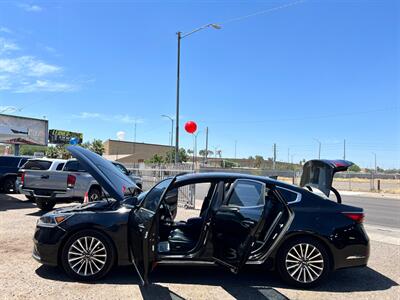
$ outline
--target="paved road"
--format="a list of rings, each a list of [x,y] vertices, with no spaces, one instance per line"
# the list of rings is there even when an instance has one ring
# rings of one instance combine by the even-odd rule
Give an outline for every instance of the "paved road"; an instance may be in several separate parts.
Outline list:
[[[342,203],[352,205],[363,208],[366,214],[365,223],[369,225],[384,226],[382,227],[400,228],[400,199],[383,198],[381,197],[349,196],[345,195],[341,197],[343,198]]]

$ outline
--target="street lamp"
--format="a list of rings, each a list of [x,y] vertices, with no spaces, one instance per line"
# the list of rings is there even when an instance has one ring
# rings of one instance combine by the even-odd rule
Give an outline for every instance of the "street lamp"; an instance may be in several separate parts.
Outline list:
[[[200,27],[194,30],[187,33],[186,34],[179,31],[177,33],[177,40],[178,44],[177,51],[177,81],[176,102],[176,128],[175,139],[176,137],[175,146],[175,164],[178,163],[179,143],[179,103],[180,81],[180,47],[181,39],[182,39],[197,32],[207,28],[219,29],[223,28],[220,25],[212,23]]]
[[[173,134],[174,120],[171,116],[167,115],[163,115],[165,114],[161,115],[161,117],[168,118],[171,122],[171,131],[170,144],[172,148],[173,145]]]
[[[321,144],[320,140],[314,138],[314,139],[319,145],[318,155],[318,159],[322,158],[321,157]]]

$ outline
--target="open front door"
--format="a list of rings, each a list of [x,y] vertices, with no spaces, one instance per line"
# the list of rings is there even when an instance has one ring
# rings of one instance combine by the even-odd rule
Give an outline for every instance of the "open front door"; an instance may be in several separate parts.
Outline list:
[[[257,236],[263,227],[263,219],[265,211],[265,196],[266,188],[264,183],[258,181],[245,179],[239,179],[234,182],[229,190],[223,203],[216,211],[212,219],[212,240],[214,248],[213,256],[216,262],[227,267],[236,274],[249,257],[251,248],[254,244]]]
[[[158,216],[161,201],[166,191],[174,179],[170,178],[160,182],[149,191],[138,208],[132,210],[129,221],[129,226],[128,230],[129,234],[129,242],[131,259],[143,285],[148,284],[148,276],[153,264],[157,261],[157,250],[159,223],[159,214]]]

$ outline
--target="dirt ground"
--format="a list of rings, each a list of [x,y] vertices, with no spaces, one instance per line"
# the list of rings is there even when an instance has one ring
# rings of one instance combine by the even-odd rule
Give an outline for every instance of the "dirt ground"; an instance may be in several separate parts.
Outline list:
[[[37,219],[41,214],[33,203],[24,201],[22,195],[0,195],[0,299],[140,299],[300,299],[342,299],[347,296],[356,299],[399,299],[400,291],[398,284],[400,280],[400,246],[372,241],[371,255],[369,267],[336,271],[317,289],[310,291],[295,290],[288,287],[280,281],[276,274],[259,268],[246,268],[238,276],[218,267],[170,266],[159,266],[151,275],[152,285],[142,289],[138,284],[138,279],[132,267],[117,267],[105,278],[95,284],[72,282],[61,269],[42,266],[31,258],[33,232]]]

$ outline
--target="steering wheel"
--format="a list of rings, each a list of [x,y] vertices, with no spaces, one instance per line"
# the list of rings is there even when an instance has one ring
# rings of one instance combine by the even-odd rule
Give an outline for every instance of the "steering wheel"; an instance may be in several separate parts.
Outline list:
[[[173,216],[167,205],[165,203],[161,204],[163,205],[163,210],[165,211],[165,215],[167,216],[165,216],[167,221],[171,221],[172,223],[173,219]]]

